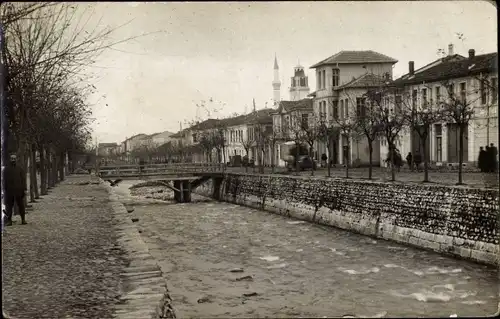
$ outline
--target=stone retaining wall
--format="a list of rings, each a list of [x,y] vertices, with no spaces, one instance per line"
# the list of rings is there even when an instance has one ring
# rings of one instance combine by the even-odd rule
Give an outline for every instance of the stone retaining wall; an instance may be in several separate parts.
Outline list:
[[[353,180],[267,175],[231,174],[225,175],[221,191],[221,200],[304,220],[352,231],[367,235],[412,245],[488,264],[498,264],[498,204],[499,194],[497,190],[491,190],[432,185],[388,183]],[[195,190],[199,195],[209,196],[213,194],[213,183],[209,181]]]
[[[160,267],[150,253],[146,244],[142,239],[137,228],[132,221],[124,205],[120,203],[118,198],[113,192],[112,188],[101,180],[102,185],[107,188],[110,195],[110,204],[113,210],[114,216],[119,222],[119,226],[116,230],[119,236],[118,241],[127,254],[127,258],[130,263],[128,268],[121,274],[124,277],[127,290],[126,294],[121,297],[122,304],[118,305],[115,314],[115,318],[122,319],[149,319],[172,318],[176,317],[175,313],[172,307],[171,300],[167,286]]]

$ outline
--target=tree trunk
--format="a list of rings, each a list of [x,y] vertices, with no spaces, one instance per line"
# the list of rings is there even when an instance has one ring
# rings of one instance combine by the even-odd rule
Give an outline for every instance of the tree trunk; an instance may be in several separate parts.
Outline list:
[[[18,165],[22,168],[24,176],[23,177],[25,182],[27,183],[27,179],[28,175],[27,176],[28,163],[27,148],[27,144],[23,137],[19,137],[18,152]],[[27,196],[24,196],[24,200],[25,208],[27,205]]]
[[[463,140],[464,130],[464,126],[461,122],[459,125],[459,160],[458,177],[458,181],[457,185],[463,185],[463,174],[462,170],[463,158]]]
[[[313,146],[310,145],[309,150],[309,156],[312,163],[311,174],[311,176],[314,176],[314,170],[315,172],[314,165],[313,151],[314,152]]]
[[[47,188],[48,190],[54,187],[53,173],[52,170],[53,165],[52,164],[53,160],[51,151],[49,146],[46,147],[47,167]]]
[[[61,152],[60,154],[59,169],[59,177],[61,181],[64,181],[65,177],[65,171],[64,173],[65,167],[65,152]]]
[[[391,181],[394,182],[395,180],[395,168],[394,161],[395,145],[392,144],[394,143],[388,143],[392,149],[391,151],[390,149],[390,154],[391,172]]]
[[[348,153],[345,157],[346,162],[345,165],[345,171],[346,175],[345,178],[349,179],[349,155]],[[348,150],[349,152],[349,149]]]
[[[427,137],[427,134],[422,137],[421,138],[423,150],[422,150],[424,158],[424,178],[423,182],[429,182],[429,173],[428,164],[429,160],[428,157],[428,153],[426,149],[428,135]]]
[[[31,156],[31,149],[29,149],[29,153],[27,159],[28,163],[27,167],[28,171],[27,174],[29,177],[29,182],[30,180],[29,187],[29,194],[30,200],[29,198],[30,203],[36,202],[35,201],[34,187],[33,172],[33,166],[34,168],[33,162]]]
[[[34,188],[34,197],[35,199],[39,199],[38,179],[37,174],[38,174],[36,158],[36,145],[32,143],[30,153],[30,158],[33,165],[31,172],[30,179],[32,179],[32,183]]]
[[[294,162],[295,162],[296,174],[297,175],[299,175],[299,144],[297,143],[295,143],[296,147],[296,152]]]
[[[48,183],[47,176],[48,178],[47,170],[47,166],[45,153],[43,145],[39,147],[40,161],[40,193],[43,197],[43,195],[47,195],[47,187]]]
[[[246,154],[247,162],[245,164],[245,171],[247,174],[248,170],[249,160],[250,160],[249,156],[249,152],[250,151],[246,150]]]
[[[372,179],[373,169],[373,140],[368,139],[369,155],[369,174],[368,179],[370,180]]]
[[[271,174],[274,174],[275,172],[275,164],[276,166],[275,159],[275,146],[276,146],[274,143],[271,147]]]
[[[52,166],[51,170],[53,175],[53,179],[54,185],[57,185],[59,183],[58,176],[58,157],[56,152],[54,151],[52,151]]]

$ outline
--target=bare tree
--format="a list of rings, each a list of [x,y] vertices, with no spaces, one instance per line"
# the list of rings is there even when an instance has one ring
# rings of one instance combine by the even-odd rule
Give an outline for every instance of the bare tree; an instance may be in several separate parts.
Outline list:
[[[319,139],[321,131],[320,120],[314,116],[310,116],[312,117],[308,117],[307,121],[303,119],[300,124],[300,127],[302,131],[302,135],[303,141],[308,144],[308,150],[310,159],[314,164],[314,145]],[[314,176],[315,166],[313,163],[311,171],[311,176]]]
[[[369,154],[368,173],[368,179],[373,179],[373,159],[374,143],[378,138],[382,131],[381,123],[376,108],[371,103],[367,103],[368,96],[357,97],[355,100],[349,95],[347,101],[349,104],[348,110],[351,105],[356,110],[356,114],[349,115],[349,117],[353,123],[355,131],[354,133],[358,138],[365,137],[367,142]]]
[[[246,138],[243,138],[240,142],[245,151],[246,155],[246,158],[249,159],[249,152],[253,145],[255,145],[255,134],[253,130],[253,127],[249,127],[246,136]],[[245,163],[245,172],[248,172],[248,163]]]
[[[346,137],[348,141],[359,138],[359,134],[357,130],[357,126],[358,124],[355,117],[353,115],[342,113],[341,115],[339,111],[334,109],[333,116],[332,116],[335,128],[340,136]],[[348,159],[345,164],[345,177],[349,179],[349,167],[350,163]],[[352,146],[349,141],[348,151],[349,153]],[[346,156],[349,158],[349,155]]]
[[[284,134],[290,139],[294,142],[295,146],[294,164],[295,164],[296,174],[298,175],[300,169],[299,160],[299,155],[300,147],[304,141],[304,132],[302,128],[302,120],[297,113],[293,113],[295,114],[290,114],[289,122],[285,123],[284,130]]]
[[[331,165],[333,154],[334,140],[338,137],[339,131],[338,127],[334,125],[334,122],[326,118],[326,115],[320,114],[318,133],[318,140],[324,143],[326,147],[328,155],[327,158],[328,163],[327,164],[327,176],[331,178]]]
[[[429,169],[430,155],[427,148],[429,143],[429,138],[432,125],[441,121],[443,116],[438,106],[439,102],[428,98],[427,93],[428,91],[432,92],[431,88],[427,88],[422,94],[420,98],[416,95],[411,96],[410,92],[406,92],[401,89],[397,89],[396,91],[394,107],[396,112],[400,113],[404,117],[406,117],[405,121],[411,130],[418,135],[423,154],[424,166],[424,182],[429,182]],[[420,99],[420,104],[418,103]]]
[[[367,101],[371,106],[377,119],[377,121],[380,126],[380,131],[387,141],[389,152],[389,161],[391,165],[391,180],[395,182],[396,150],[396,141],[402,131],[406,125],[408,117],[404,114],[405,110],[401,108],[396,108],[395,97],[395,88],[390,86],[382,86],[375,89],[371,89],[365,94]]]
[[[473,94],[476,90],[475,88],[470,89],[464,84],[457,89],[452,81],[448,80],[442,82],[442,85],[446,90],[448,96],[439,101],[439,105],[442,118],[448,122],[454,123],[457,126],[459,135],[459,141],[458,158],[459,162],[458,173],[458,181],[457,185],[463,185],[463,168],[462,168],[464,160],[463,156],[464,144],[464,136],[468,129],[469,122],[474,119],[475,115],[474,107],[477,97],[475,98]]]

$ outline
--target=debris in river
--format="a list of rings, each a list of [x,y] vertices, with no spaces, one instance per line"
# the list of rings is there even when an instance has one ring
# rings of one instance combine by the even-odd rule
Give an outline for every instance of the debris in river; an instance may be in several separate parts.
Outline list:
[[[256,292],[253,292],[249,293],[244,293],[243,296],[245,297],[249,297],[256,296],[259,294]]]
[[[240,273],[245,271],[241,268],[234,268],[230,270],[230,272],[235,273]]]
[[[239,277],[241,278],[236,278],[236,281],[253,281],[253,277],[250,275],[246,275],[248,276]]]
[[[132,207],[127,207],[127,212],[130,213],[134,212],[135,209]]]
[[[131,219],[133,223],[134,221],[134,223],[139,221],[139,218],[132,218],[133,219]]]
[[[211,302],[210,298],[207,296],[205,296],[200,298],[196,301],[199,303],[204,303]]]

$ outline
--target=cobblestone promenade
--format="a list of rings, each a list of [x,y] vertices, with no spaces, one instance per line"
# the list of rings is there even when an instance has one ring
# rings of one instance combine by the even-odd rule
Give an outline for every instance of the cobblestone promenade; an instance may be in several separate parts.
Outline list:
[[[108,200],[108,192],[101,185],[77,185],[82,182],[89,181],[90,176],[70,176],[35,204],[27,216],[28,225],[21,225],[18,215],[14,217],[14,225],[5,228],[2,235],[3,269],[3,309],[14,318],[110,318],[123,290],[120,274],[126,265],[122,250],[118,245],[112,227],[114,223]]]
[[[478,172],[464,172],[463,177],[464,183],[470,187],[477,187],[498,188],[498,174],[494,173],[487,174]],[[458,172],[455,170],[451,171],[429,171],[429,178],[432,183],[447,185],[455,185],[458,181]],[[409,170],[405,168],[396,173],[396,182],[419,183],[425,178],[423,171],[418,172]],[[390,181],[391,177],[391,173],[389,168],[374,167],[373,170],[373,180]],[[368,178],[368,168],[353,168],[349,169],[349,178],[360,179],[364,179]],[[331,176],[341,178],[345,177],[345,168],[331,168]],[[327,168],[320,168],[313,173],[316,177],[327,176]],[[237,167],[228,167],[227,172],[246,172],[245,168]],[[293,175],[297,172],[288,172],[287,169],[279,167],[275,171],[276,173]],[[311,176],[311,171],[309,170],[299,172],[300,175]],[[254,168],[248,168],[247,173],[258,172],[258,167]],[[271,168],[265,167],[265,174],[271,173]]]

